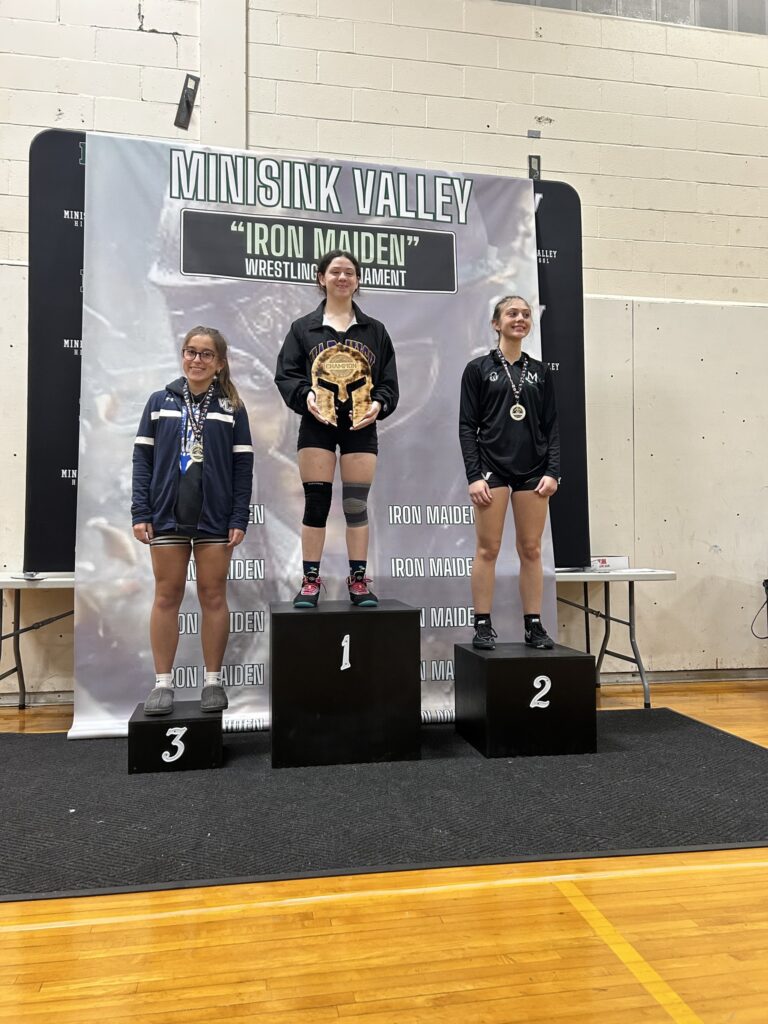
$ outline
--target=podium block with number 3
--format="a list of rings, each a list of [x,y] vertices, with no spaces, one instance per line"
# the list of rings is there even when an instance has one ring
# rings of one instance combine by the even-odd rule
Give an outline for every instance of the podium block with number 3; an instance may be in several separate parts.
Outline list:
[[[343,601],[324,601],[316,609],[295,609],[288,603],[271,605],[271,684],[270,690],[272,767],[284,767],[419,759],[420,755],[420,611],[397,601],[383,600],[377,608],[356,608]]]
[[[594,657],[559,645],[549,651],[539,651],[518,643],[501,643],[492,651],[477,651],[469,645],[455,645],[456,730],[486,757],[503,757],[590,753],[596,751],[596,694]]]
[[[144,715],[142,703],[138,705],[130,719],[128,737],[129,773],[179,771],[220,767],[223,759],[222,728],[222,713],[202,713],[199,702],[175,700],[172,714],[160,716]]]

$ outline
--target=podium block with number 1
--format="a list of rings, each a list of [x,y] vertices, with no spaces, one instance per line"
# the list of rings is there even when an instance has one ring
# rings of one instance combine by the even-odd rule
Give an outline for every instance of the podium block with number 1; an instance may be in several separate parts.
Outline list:
[[[377,608],[357,608],[344,601],[325,601],[314,609],[295,609],[289,603],[271,605],[271,685],[270,689],[272,764],[274,768],[419,759],[420,755],[420,611],[395,600],[382,600]]]

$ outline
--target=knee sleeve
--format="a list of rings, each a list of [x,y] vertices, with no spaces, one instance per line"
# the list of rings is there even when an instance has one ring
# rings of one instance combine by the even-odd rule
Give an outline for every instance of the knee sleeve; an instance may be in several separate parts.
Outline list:
[[[332,494],[332,482],[306,482],[303,484],[305,495],[305,508],[303,520],[303,525],[318,528],[325,528],[331,506]]]
[[[343,483],[343,510],[348,527],[361,527],[367,525],[368,521],[367,510],[367,501],[370,485],[364,484]]]

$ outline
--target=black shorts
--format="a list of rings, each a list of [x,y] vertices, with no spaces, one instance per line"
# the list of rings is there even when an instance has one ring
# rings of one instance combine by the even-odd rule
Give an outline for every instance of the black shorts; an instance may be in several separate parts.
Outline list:
[[[509,487],[513,493],[519,491],[530,491],[535,490],[544,474],[539,472],[531,476],[523,476],[513,475],[509,477],[504,477],[491,471],[483,477],[490,488]]]
[[[319,448],[334,452],[338,448],[341,454],[356,453],[365,453],[378,454],[377,426],[375,422],[360,430],[352,430],[347,407],[342,406],[338,413],[339,426],[330,426],[321,423],[310,414],[305,414],[301,420],[297,445],[298,450],[306,448]]]
[[[180,526],[175,530],[156,532],[149,546],[193,546],[211,544],[228,544],[229,540],[228,536],[215,535],[198,530],[194,527]]]

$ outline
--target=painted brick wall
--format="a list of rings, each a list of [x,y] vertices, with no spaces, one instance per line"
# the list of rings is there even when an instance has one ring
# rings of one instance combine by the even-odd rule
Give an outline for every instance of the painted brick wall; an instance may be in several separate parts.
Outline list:
[[[0,0],[0,260],[26,262],[28,147],[33,137],[44,128],[56,127],[80,130],[97,130],[165,137],[198,138],[200,106],[196,108],[188,133],[175,129],[173,121],[185,73],[199,70],[198,0]]]
[[[526,175],[527,154],[541,154],[545,177],[570,182],[582,196],[584,221],[585,290],[592,293],[750,302],[768,301],[768,37],[474,0],[249,0],[248,47],[249,146],[278,149],[509,174]]]

